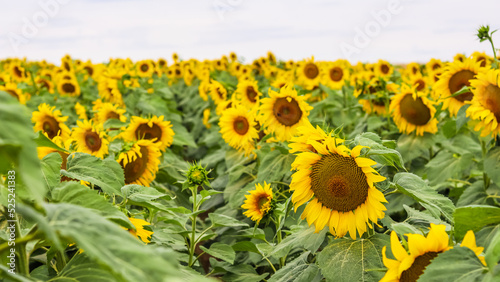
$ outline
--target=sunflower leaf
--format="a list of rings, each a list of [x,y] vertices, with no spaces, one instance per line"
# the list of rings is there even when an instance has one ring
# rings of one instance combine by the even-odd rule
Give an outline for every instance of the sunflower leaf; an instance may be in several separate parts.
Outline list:
[[[496,185],[500,187],[500,173],[498,173],[500,170],[500,148],[496,146],[496,148],[488,152],[484,161],[484,169],[487,174],[490,178]]]
[[[177,122],[173,121],[172,122],[172,130],[173,130],[175,134],[173,137],[173,145],[182,146],[186,145],[187,146],[191,147],[196,148],[198,147],[192,136],[187,130],[184,126]]]
[[[455,238],[460,241],[465,235],[468,230],[471,230],[475,232],[480,230],[485,226],[493,224],[500,224],[500,208],[491,206],[481,205],[472,205],[474,206],[461,207],[456,209],[454,213],[455,225]]]
[[[62,280],[86,282],[101,281],[99,282],[111,281],[109,282],[116,281],[116,277],[115,277],[108,271],[95,262],[89,259],[85,253],[81,253],[74,256],[66,265],[57,275],[57,276],[48,281],[60,281]]]
[[[492,269],[497,265],[499,260],[500,260],[500,231],[497,230],[496,234],[494,236],[491,240],[487,250],[486,251],[485,256],[485,260],[490,270],[494,270]]]
[[[209,213],[208,215],[214,227],[220,226],[229,227],[248,226],[248,224],[240,221],[232,217],[221,214],[213,213]]]
[[[54,152],[47,155],[41,160],[42,172],[45,181],[44,181],[49,191],[51,191],[60,184],[61,177],[60,173],[62,158],[59,153]]]
[[[319,267],[323,275],[327,281],[344,281],[348,282],[353,281],[378,281],[383,277],[384,273],[373,270],[384,267],[382,260],[382,247],[390,245],[390,240],[388,235],[382,234],[377,234],[367,239],[352,240],[343,238],[334,240],[318,254],[317,258]]]
[[[146,207],[159,210],[168,211],[167,207],[159,202],[160,199],[167,200],[172,200],[172,198],[168,195],[160,192],[154,188],[150,187],[146,187],[139,185],[133,184],[129,184],[131,185],[126,185],[121,188],[121,191],[123,195],[127,200],[129,204]]]
[[[60,151],[67,153],[69,153],[69,151],[65,149],[60,147],[54,143],[46,136],[40,131],[39,130],[36,134],[35,132],[35,137],[34,141],[35,141],[38,147],[47,147]]]
[[[294,260],[287,263],[286,266],[277,271],[268,281],[271,282],[278,282],[287,281],[291,282],[296,281],[315,281],[315,279],[321,277],[318,266],[315,264],[308,263],[308,257],[311,252],[307,251],[302,254]],[[321,280],[316,280],[317,281]]]
[[[236,256],[235,252],[232,247],[226,244],[220,243],[213,243],[208,250],[205,246],[200,246],[201,249],[207,253],[215,257],[223,260],[232,264],[234,263],[235,257]]]

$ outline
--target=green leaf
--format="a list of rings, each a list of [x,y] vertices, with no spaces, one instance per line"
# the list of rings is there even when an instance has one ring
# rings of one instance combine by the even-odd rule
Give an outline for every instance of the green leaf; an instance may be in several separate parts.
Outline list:
[[[321,251],[317,257],[319,267],[324,277],[329,281],[344,281],[348,282],[355,281],[378,281],[383,277],[384,273],[373,271],[373,269],[383,268],[382,255],[381,251],[384,246],[390,245],[390,240],[388,235],[380,234],[376,234],[368,239],[350,240],[352,239],[337,239],[333,241],[326,248]]]
[[[190,147],[197,148],[197,145],[192,136],[187,130],[185,127],[180,124],[176,122],[172,122],[172,130],[173,130],[175,134],[173,137],[173,145],[182,146],[186,145]]]
[[[227,216],[222,214],[214,213],[209,213],[208,215],[214,227],[222,226],[229,227],[234,227],[243,226],[247,228],[248,224],[235,219],[235,218]]]
[[[201,249],[207,253],[215,257],[223,260],[229,263],[233,264],[235,259],[235,252],[232,247],[226,244],[220,243],[213,243],[210,247],[209,249],[205,248],[204,246],[200,246]]]
[[[319,275],[319,268],[314,264],[308,263],[307,259],[310,253],[311,252],[307,251],[292,261],[288,262],[285,267],[282,268],[275,273],[271,277],[268,281],[271,282],[281,282],[285,281],[289,282],[298,281],[296,282],[305,281],[313,281],[315,277]]]
[[[105,159],[103,160],[97,157],[88,154],[76,152],[68,156],[67,165],[67,170],[61,170],[61,174],[67,177],[79,180],[83,180],[99,186],[105,193],[111,194],[121,195],[120,187],[124,186],[124,173],[122,167],[115,160],[109,159]]]
[[[228,273],[222,277],[223,281],[246,282],[260,282],[264,280],[269,274],[265,273],[259,275],[251,265],[245,264],[238,264],[233,266],[227,267],[226,270],[230,273]]]
[[[170,210],[166,206],[158,201],[161,199],[170,200],[173,199],[168,195],[160,192],[154,188],[133,184],[129,184],[131,185],[126,185],[121,188],[121,192],[124,198],[127,198],[128,204],[142,206],[147,207],[152,209],[156,209],[166,211]]]
[[[467,153],[463,155],[459,156],[446,151],[441,151],[428,163],[426,165],[426,171],[431,185],[436,185],[445,182],[451,178],[456,178],[461,179],[461,174],[465,169],[471,165],[473,157],[472,153]]]
[[[44,178],[47,189],[50,191],[60,184],[61,177],[60,172],[62,162],[62,158],[59,153],[54,152],[47,155],[41,160],[42,174]]]
[[[119,129],[123,127],[126,127],[128,123],[127,122],[123,122],[117,119],[113,118],[109,118],[109,119],[105,121],[103,125],[103,129],[107,129],[114,128]]]
[[[35,133],[35,137],[34,141],[35,141],[38,147],[48,147],[62,152],[69,153],[69,151],[65,149],[60,147],[54,143],[46,136],[40,131],[39,131]]]
[[[401,155],[398,151],[388,147],[384,146],[382,141],[379,136],[374,133],[368,132],[367,133],[363,133],[357,136],[354,140],[355,143],[360,145],[369,147],[370,148],[367,154],[368,157],[370,157],[378,163],[383,165],[404,168],[404,163],[403,159]]]
[[[310,226],[300,225],[298,226],[291,226],[291,234],[286,237],[282,242],[275,246],[272,250],[267,256],[272,256],[276,258],[280,258],[285,256],[289,253],[292,248],[300,248],[302,247],[314,253],[317,251],[323,242],[327,233],[328,233],[327,227],[318,233],[315,233],[315,226]]]
[[[112,220],[129,229],[136,229],[130,222],[125,214],[106,200],[103,196],[99,195],[97,191],[91,189],[76,182],[71,181],[69,182],[65,182],[63,186],[57,188],[52,191],[52,197],[55,202],[63,202],[88,208],[108,219]]]
[[[479,205],[486,204],[486,202],[488,195],[485,190],[483,181],[477,181],[470,185],[469,187],[465,188],[458,201],[457,202],[457,207],[461,207],[471,205]]]
[[[104,269],[98,264],[90,260],[85,253],[77,254],[71,259],[57,276],[48,281],[64,281],[95,282],[111,282],[116,281],[116,277],[111,274],[108,270]]]
[[[432,189],[418,176],[414,174],[405,172],[403,173],[398,173],[395,175],[393,180],[399,191],[411,197],[417,201],[431,213],[435,218],[440,219],[441,213],[449,223],[453,222],[453,214],[455,207],[450,199],[438,193]]]
[[[288,173],[290,173],[290,168],[295,156],[289,153],[284,154],[279,150],[275,150],[265,154],[261,162],[259,168],[258,166],[257,180],[255,180],[259,183],[263,183],[265,180],[268,184],[273,181],[279,181]]]
[[[33,140],[34,136],[32,124],[30,120],[31,113],[26,106],[22,105],[13,97],[4,91],[0,91],[0,165],[1,173],[6,173],[6,170],[10,169],[10,165],[13,164],[16,175],[16,184],[20,184],[19,180],[25,185],[16,185],[16,190],[19,195],[28,199],[33,199],[38,202],[42,202],[46,193],[46,189],[43,183],[43,178],[41,170],[40,162],[37,156],[36,144]]]
[[[487,250],[486,251],[485,256],[485,260],[490,270],[493,271],[494,267],[497,266],[498,263],[500,259],[500,231],[497,230],[497,231],[490,243]]]
[[[487,225],[500,223],[500,208],[491,206],[474,205],[474,206],[461,207],[456,209],[454,214],[455,224],[455,238],[460,241],[465,235],[468,230],[472,230],[474,232],[478,231]]]
[[[404,160],[408,162],[418,157],[427,157],[428,159],[429,153],[429,148],[435,143],[433,135],[427,134],[423,136],[417,136],[414,134],[410,135],[402,134],[397,141],[397,145],[398,145],[397,149],[401,154]]]
[[[498,173],[500,170],[500,148],[496,147],[488,152],[484,160],[484,170],[490,178],[496,185],[500,187],[500,173]]]
[[[467,104],[460,108],[457,114],[456,123],[456,132],[459,132],[460,130],[463,126],[465,124],[469,121],[469,119],[466,115],[466,110],[471,106]]]
[[[233,250],[236,251],[248,252],[252,252],[260,254],[259,250],[258,249],[254,243],[250,241],[238,241],[232,245]]]
[[[447,281],[461,282],[482,281],[483,272],[485,270],[481,262],[472,250],[466,247],[456,247],[454,248],[439,254],[425,269],[423,273],[419,278],[418,281],[440,282]]]

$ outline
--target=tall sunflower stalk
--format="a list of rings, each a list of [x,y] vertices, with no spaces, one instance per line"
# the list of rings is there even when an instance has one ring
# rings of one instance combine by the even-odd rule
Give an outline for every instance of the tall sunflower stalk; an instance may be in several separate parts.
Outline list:
[[[494,33],[498,30],[495,30],[491,32],[489,32],[490,28],[489,25],[484,25],[486,26],[481,26],[479,27],[476,35],[477,35],[481,43],[482,42],[488,40],[490,43],[492,47],[493,51],[493,55],[495,60],[494,65],[495,68],[498,68],[499,66],[497,57],[496,52],[497,51],[495,48],[492,37],[493,33]]]

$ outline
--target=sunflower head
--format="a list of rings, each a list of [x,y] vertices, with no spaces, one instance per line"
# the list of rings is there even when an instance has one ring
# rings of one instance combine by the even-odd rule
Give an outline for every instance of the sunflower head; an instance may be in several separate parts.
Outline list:
[[[205,168],[198,164],[194,163],[190,167],[186,173],[187,183],[192,187],[196,187],[200,186],[204,184],[209,186],[209,179],[208,175],[210,171],[207,171],[206,168]]]
[[[384,60],[379,60],[375,66],[374,67],[374,71],[377,76],[386,77],[387,77],[391,76],[394,71],[394,67],[388,62]]]
[[[259,182],[255,186],[256,189],[249,191],[250,195],[245,195],[246,199],[241,207],[246,210],[243,214],[248,217],[253,221],[260,222],[266,215],[270,213],[272,207],[273,193],[270,185],[265,182],[263,187]]]
[[[155,68],[153,62],[150,60],[145,60],[137,62],[136,67],[136,72],[139,77],[151,77],[155,71]]]
[[[150,243],[149,237],[150,239],[153,233],[154,232],[145,229],[144,226],[149,225],[150,225],[150,223],[144,220],[136,218],[129,218],[130,222],[134,225],[135,229],[130,229],[128,230],[132,235],[141,240],[145,243]]]
[[[320,65],[318,63],[314,62],[314,58],[309,59],[311,60],[307,60],[300,63],[296,73],[298,81],[298,83],[302,85],[305,89],[311,90],[318,86],[321,79]]]
[[[250,110],[236,103],[233,107],[223,110],[219,121],[220,131],[224,140],[232,147],[240,151],[244,151],[246,156],[250,155],[256,147],[254,147],[255,139],[259,138],[258,130],[256,128],[257,124],[252,110]]]
[[[144,139],[149,140],[153,142],[158,144],[159,148],[163,151],[172,144],[175,133],[172,129],[172,124],[168,121],[164,121],[164,116],[156,117],[158,116],[152,116],[151,118],[147,119],[136,116],[131,117],[131,122],[125,131],[121,135],[125,141],[132,141]]]
[[[252,108],[259,103],[260,96],[262,96],[262,93],[260,92],[256,81],[250,80],[241,80],[238,84],[235,94],[236,98],[240,101],[241,104],[247,108],[251,109]]]
[[[127,184],[137,184],[149,187],[150,183],[155,179],[159,167],[161,153],[158,144],[153,143],[152,141],[143,139],[136,142],[126,147],[125,151],[118,156],[118,162],[124,170],[125,182]]]
[[[71,78],[67,79],[62,79],[58,82],[57,87],[59,93],[63,96],[79,96],[81,92],[80,91],[80,87],[76,80]]]
[[[26,94],[20,89],[18,88],[16,83],[11,83],[9,82],[4,85],[0,85],[0,91],[4,91],[6,92],[18,100],[20,104],[26,104],[26,101],[30,99],[30,95],[26,93]]]
[[[101,158],[108,154],[108,146],[109,142],[100,124],[93,124],[93,122],[88,120],[82,120],[84,121],[77,120],[77,127],[73,128],[71,136],[76,142],[76,149],[78,152],[82,152],[94,155],[95,156]]]
[[[52,139],[56,136],[61,136],[65,140],[69,137],[70,131],[68,127],[63,123],[69,118],[66,116],[62,116],[61,111],[59,110],[55,110],[55,106],[51,107],[47,104],[43,104],[39,105],[38,110],[32,113],[32,122],[35,123],[34,128],[35,131],[42,131],[47,134],[48,138]]]

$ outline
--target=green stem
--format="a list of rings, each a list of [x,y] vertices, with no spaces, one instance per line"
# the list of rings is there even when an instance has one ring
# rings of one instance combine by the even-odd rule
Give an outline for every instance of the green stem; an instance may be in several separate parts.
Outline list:
[[[487,174],[484,170],[484,162],[486,155],[488,151],[487,147],[486,149],[486,144],[483,139],[480,139],[480,142],[482,151],[483,169],[483,181],[485,189],[487,189],[488,188],[490,184],[490,180]]]
[[[195,244],[199,242],[199,241],[207,231],[214,227],[213,223],[211,226],[210,226],[201,233],[195,241]]]
[[[195,186],[190,189],[192,191],[193,195],[193,213],[195,213],[191,218],[192,224],[192,229],[189,248],[189,257],[188,266],[190,267],[194,264],[195,260],[193,260],[194,256],[195,248],[196,244],[195,240],[196,232],[196,222],[197,214],[196,216],[197,209],[198,211],[197,200],[197,187]]]
[[[19,274],[23,275],[24,276],[29,277],[29,259],[26,250],[26,243],[29,241],[25,239],[18,244],[15,245],[16,252],[17,258],[18,256],[19,261],[16,261],[19,270]],[[21,233],[21,229],[19,221],[19,217],[20,216],[16,215],[15,224],[15,230],[16,238],[21,238],[22,234]]]
[[[274,266],[271,262],[267,257],[264,257],[264,259],[268,262],[272,269],[273,269],[274,273],[276,273],[276,270]]]
[[[282,233],[280,227],[280,218],[278,218],[276,226],[277,234],[277,239],[279,245],[282,241]],[[286,255],[282,257],[280,257],[279,261],[280,265],[280,268],[282,268],[285,264]]]
[[[488,39],[491,44],[493,51],[493,53],[495,61],[497,61],[496,51],[494,45],[492,38],[489,36]],[[497,67],[498,69],[498,66]]]

